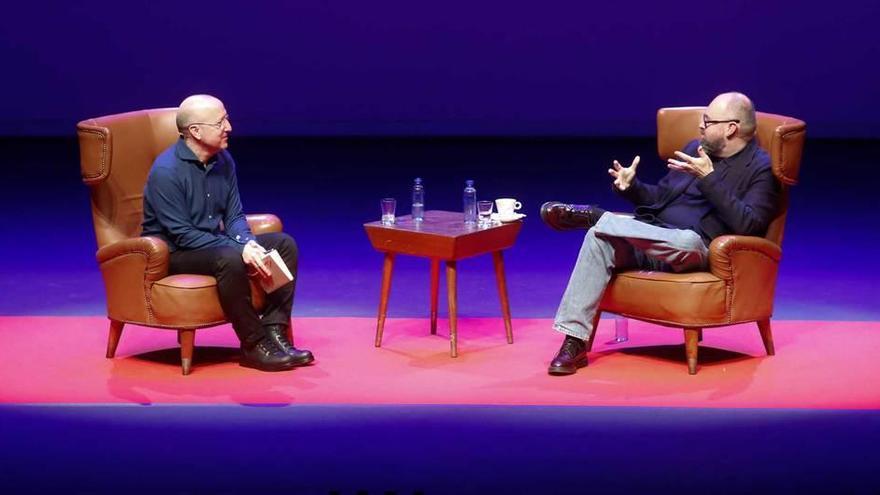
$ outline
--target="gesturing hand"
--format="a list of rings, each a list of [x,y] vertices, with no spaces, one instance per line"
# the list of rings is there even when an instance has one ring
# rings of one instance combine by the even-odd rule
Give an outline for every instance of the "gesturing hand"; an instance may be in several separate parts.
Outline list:
[[[251,240],[244,247],[242,254],[242,259],[245,264],[257,270],[258,274],[265,277],[270,275],[271,273],[262,260],[262,257],[267,251],[255,241]]]
[[[698,157],[692,157],[680,151],[675,151],[675,154],[680,160],[669,158],[667,164],[669,169],[685,172],[695,176],[698,178],[702,178],[714,171],[713,163],[701,145],[698,149]]]
[[[616,160],[613,161],[613,168],[608,169],[608,173],[615,179],[613,183],[618,190],[623,191],[627,189],[631,185],[632,181],[635,176],[637,167],[640,161],[640,157],[636,155],[629,167],[624,167]]]

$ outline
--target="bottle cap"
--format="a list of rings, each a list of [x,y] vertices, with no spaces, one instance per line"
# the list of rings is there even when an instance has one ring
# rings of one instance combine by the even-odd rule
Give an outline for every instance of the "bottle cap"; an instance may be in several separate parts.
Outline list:
[[[421,184],[422,180],[421,178],[415,178],[415,184]]]
[[[474,180],[466,180],[466,186],[469,187],[473,187],[474,183]]]

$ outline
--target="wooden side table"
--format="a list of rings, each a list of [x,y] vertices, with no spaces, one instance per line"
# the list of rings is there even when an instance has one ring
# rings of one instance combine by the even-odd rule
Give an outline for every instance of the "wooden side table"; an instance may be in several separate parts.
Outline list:
[[[464,225],[462,213],[436,210],[425,211],[425,219],[415,223],[409,215],[397,218],[395,225],[384,225],[379,221],[363,224],[374,249],[385,253],[383,267],[375,346],[380,348],[390,291],[394,261],[397,254],[402,254],[429,258],[431,262],[430,293],[431,301],[431,333],[436,335],[440,261],[445,261],[446,269],[450,330],[450,351],[452,357],[457,357],[457,327],[456,262],[461,259],[492,252],[498,290],[508,343],[513,343],[512,330],[502,251],[512,246],[521,228],[521,220],[482,228]]]

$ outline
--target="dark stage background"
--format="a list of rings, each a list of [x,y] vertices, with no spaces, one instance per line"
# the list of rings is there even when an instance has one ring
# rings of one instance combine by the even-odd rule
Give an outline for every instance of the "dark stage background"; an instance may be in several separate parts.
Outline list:
[[[626,208],[609,190],[608,163],[643,155],[642,178],[657,178],[663,171],[653,141],[655,111],[662,106],[704,105],[718,92],[736,89],[751,95],[761,110],[796,116],[809,124],[800,185],[794,187],[777,294],[776,319],[879,320],[876,155],[880,136],[878,3],[855,0],[813,4],[794,2],[557,2],[515,5],[507,2],[306,2],[19,2],[4,6],[0,36],[0,145],[3,175],[0,257],[0,315],[97,315],[105,311],[86,188],[79,180],[75,122],[90,117],[144,108],[175,106],[187,93],[208,92],[225,99],[235,130],[231,140],[247,212],[276,212],[300,244],[302,260],[295,316],[373,316],[377,306],[381,257],[370,249],[360,224],[378,218],[378,198],[394,195],[406,214],[410,183],[416,175],[426,179],[429,209],[459,209],[464,179],[475,178],[480,197],[517,196],[527,214],[520,240],[505,256],[513,317],[552,317],[580,243],[579,233],[555,233],[541,225],[536,211],[543,200],[597,202],[612,209]],[[0,406],[0,491],[7,493],[51,491],[184,493],[274,490],[295,493],[446,493],[653,492],[708,489],[715,493],[824,491],[868,494],[877,490],[878,412],[701,409],[389,406],[188,407],[188,406],[19,405]],[[427,316],[428,262],[402,258],[396,268],[389,316]],[[463,316],[497,316],[490,261],[476,258],[460,264],[459,310]],[[34,356],[51,366],[53,350],[34,349]]]
[[[653,110],[658,107],[703,104],[719,92],[736,88],[752,96],[759,107],[806,119],[813,137],[880,137],[880,99],[869,97],[878,87],[878,4],[871,0],[843,0],[835,2],[754,1],[606,2],[564,1],[520,4],[496,0],[478,1],[410,2],[399,0],[373,2],[308,0],[247,2],[98,1],[50,2],[12,2],[4,6],[0,45],[4,76],[0,81],[0,135],[68,135],[77,119],[147,107],[175,106],[187,93],[209,92],[227,101],[238,130],[247,135],[484,135],[650,136],[653,132]]]

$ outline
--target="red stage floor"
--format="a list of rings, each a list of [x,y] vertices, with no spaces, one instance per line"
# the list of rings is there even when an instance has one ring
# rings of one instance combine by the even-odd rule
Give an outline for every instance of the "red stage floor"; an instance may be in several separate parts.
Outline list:
[[[561,339],[544,319],[514,319],[515,344],[506,345],[500,318],[464,318],[459,321],[459,358],[450,358],[445,321],[441,321],[441,335],[429,335],[427,319],[389,319],[382,348],[372,347],[375,321],[371,318],[296,318],[297,345],[314,350],[318,360],[313,366],[282,373],[265,373],[238,367],[236,341],[230,326],[197,331],[193,374],[181,376],[174,332],[127,326],[114,360],[103,358],[108,324],[104,317],[0,317],[0,403],[30,403],[393,404],[465,404],[779,408],[880,409],[880,322],[776,321],[773,325],[777,356],[766,356],[755,325],[706,330],[700,349],[700,372],[694,376],[687,375],[681,331],[634,321],[630,322],[630,341],[621,345],[604,345],[613,336],[613,321],[602,320],[588,367],[571,377],[551,377],[544,372]]]

